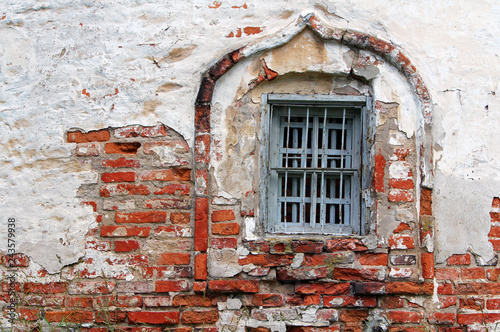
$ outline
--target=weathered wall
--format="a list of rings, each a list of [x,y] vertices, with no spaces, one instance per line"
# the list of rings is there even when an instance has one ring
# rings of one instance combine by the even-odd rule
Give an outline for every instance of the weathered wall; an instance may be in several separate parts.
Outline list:
[[[413,327],[440,322],[451,326],[493,323],[498,320],[496,249],[500,250],[498,223],[500,184],[500,150],[496,133],[500,118],[498,107],[499,6],[494,1],[478,3],[462,1],[423,2],[323,1],[172,1],[162,4],[139,1],[76,2],[72,1],[5,1],[0,11],[0,83],[1,195],[0,205],[7,234],[7,217],[16,219],[16,251],[25,254],[18,257],[20,292],[46,294],[27,297],[22,317],[31,324],[38,319],[41,307],[53,312],[50,321],[59,321],[83,300],[88,304],[74,321],[98,321],[99,294],[108,293],[115,299],[134,294],[135,303],[118,304],[117,324],[140,323],[169,324],[169,319],[134,316],[123,312],[187,305],[174,297],[203,291],[206,277],[195,273],[206,257],[194,237],[196,195],[202,196],[207,183],[211,210],[236,211],[220,219],[234,225],[209,235],[212,250],[207,261],[212,293],[249,290],[214,285],[215,279],[252,271],[237,261],[249,253],[242,240],[266,240],[250,228],[258,195],[246,195],[256,189],[257,174],[252,173],[252,142],[258,142],[259,93],[269,90],[265,82],[250,90],[262,69],[261,58],[279,75],[277,82],[290,73],[310,71],[337,75],[350,73],[354,61],[349,46],[332,42],[323,43],[311,33],[302,35],[300,42],[241,61],[217,82],[211,112],[213,129],[204,145],[212,147],[206,174],[194,171],[192,175],[164,173],[148,178],[149,171],[192,169],[207,156],[192,160],[196,132],[194,107],[203,74],[225,54],[247,45],[248,55],[286,42],[283,32],[290,31],[302,14],[315,13],[331,27],[356,30],[388,42],[406,55],[424,82],[431,101],[434,177],[425,187],[431,186],[435,235],[431,242],[424,238],[433,219],[418,222],[420,191],[419,148],[410,157],[416,188],[409,218],[387,207],[376,212],[378,243],[385,244],[402,217],[409,219],[417,246],[414,252],[394,254],[415,256],[414,266],[402,268],[386,260],[390,251],[367,253],[380,258],[377,277],[365,275],[356,281],[424,281],[420,286],[382,298],[371,297],[361,307],[388,309],[417,306]],[[421,103],[399,67],[381,61],[375,74],[360,65],[361,76],[372,75],[370,87],[363,91],[354,81],[319,85],[315,76],[301,92],[324,92],[350,85],[378,98],[377,125],[391,119],[384,130],[406,134],[406,139],[421,139],[424,119],[418,111]],[[219,312],[211,308],[204,321],[222,328],[241,304],[259,306],[268,294],[310,293],[269,280],[253,298],[211,297],[210,308],[219,302]],[[231,137],[243,141],[238,152],[250,157],[244,162],[246,178],[231,178],[234,165],[225,126],[230,126],[232,117],[238,121],[237,131],[249,134]],[[335,311],[315,306],[332,322],[341,316],[339,328],[364,319],[367,312]],[[266,274],[291,262],[285,257],[248,278],[276,280]],[[254,115],[236,116],[241,109],[230,107],[240,98],[255,104]],[[426,271],[423,255],[434,251],[437,282],[432,292],[433,273]],[[114,225],[130,222],[115,216],[119,213],[141,213],[152,208],[158,216],[130,215],[136,222],[131,226]],[[389,177],[393,150],[385,150],[383,188],[389,190]],[[120,174],[109,177],[105,162],[122,156],[132,164],[113,165]],[[306,303],[273,298],[268,306],[289,308]],[[199,318],[186,314],[181,326],[201,326]],[[318,313],[299,311],[302,326]],[[467,296],[486,293],[477,304],[467,302]],[[69,133],[107,129],[70,139]],[[257,327],[253,319],[272,313],[257,313],[243,325]],[[362,268],[358,258],[342,262],[354,268]],[[135,143],[120,150],[110,150],[111,144]],[[7,235],[0,241],[1,252],[7,255]],[[118,233],[103,234],[103,227],[118,227]],[[121,187],[111,191],[108,201],[102,186]],[[305,252],[293,251],[295,267]],[[83,287],[80,278],[91,278],[98,281]],[[387,319],[400,324],[407,322],[393,314]],[[442,317],[431,308],[448,308]],[[332,254],[332,243],[324,242],[324,249]],[[234,262],[221,271],[219,262]],[[170,261],[172,253],[188,254]],[[363,56],[384,58],[362,50]],[[336,295],[353,296],[354,289]],[[189,303],[198,310],[206,304]],[[419,291],[428,297],[414,298]],[[129,182],[140,189],[130,191]],[[357,307],[343,302],[337,306]],[[306,253],[323,252],[306,248]],[[394,111],[392,102],[402,106]]]

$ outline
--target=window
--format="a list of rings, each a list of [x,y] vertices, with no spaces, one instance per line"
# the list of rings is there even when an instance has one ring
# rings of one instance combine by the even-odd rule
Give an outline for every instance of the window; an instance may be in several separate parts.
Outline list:
[[[363,160],[363,122],[367,101],[366,96],[313,96],[274,94],[263,95],[264,110],[263,125],[262,165],[265,165],[262,176],[261,209],[267,232],[282,234],[361,234],[362,223],[361,198]]]

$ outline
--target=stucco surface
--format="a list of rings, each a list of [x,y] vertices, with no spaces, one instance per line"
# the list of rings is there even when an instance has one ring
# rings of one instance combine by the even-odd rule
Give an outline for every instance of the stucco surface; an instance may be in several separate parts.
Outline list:
[[[179,132],[192,144],[193,139],[194,103],[202,75],[207,68],[228,52],[276,33],[304,13],[317,12],[334,26],[359,30],[391,42],[403,50],[417,68],[428,88],[433,102],[433,133],[435,148],[434,214],[436,219],[438,260],[469,249],[488,260],[492,254],[487,238],[492,197],[500,195],[500,146],[498,142],[498,125],[500,121],[498,95],[500,28],[500,5],[494,0],[479,3],[470,1],[319,1],[167,1],[163,3],[150,1],[20,1],[6,0],[0,10],[0,204],[3,225],[8,218],[16,218],[18,225],[18,251],[26,253],[52,273],[84,256],[84,234],[95,224],[92,208],[81,206],[76,194],[82,183],[96,181],[95,174],[87,167],[72,159],[71,152],[76,146],[64,142],[65,132],[71,128],[90,130],[136,124],[151,125],[162,122]],[[261,27],[257,34],[233,33],[246,27]],[[399,128],[411,132],[407,125],[416,119],[405,119]],[[0,249],[6,250],[6,242],[1,240]]]

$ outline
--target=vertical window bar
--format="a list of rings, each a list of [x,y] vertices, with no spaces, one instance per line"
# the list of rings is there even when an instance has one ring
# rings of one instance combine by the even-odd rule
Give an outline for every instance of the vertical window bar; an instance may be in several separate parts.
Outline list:
[[[313,131],[311,139],[312,159],[312,167],[317,169],[318,165],[318,148],[319,126],[318,122],[319,122],[318,116],[313,116]],[[316,216],[317,192],[317,172],[313,171],[311,175],[311,191],[310,195],[311,197],[310,220],[310,226],[313,227],[315,226]]]
[[[344,107],[343,109],[342,125],[341,138],[341,170],[340,174],[339,203],[339,216],[340,224],[342,225],[344,224],[343,215],[343,203],[342,203],[344,187],[343,189],[343,179],[344,157],[344,147],[345,141],[344,137],[345,129],[345,120],[346,110]]]
[[[309,107],[307,107],[305,121],[305,130],[302,137],[302,154],[301,167],[306,169],[307,163],[307,157],[308,153],[307,149],[309,125]],[[306,209],[305,205],[306,187],[307,178],[306,177],[307,173],[308,172],[304,171],[303,175],[301,191],[301,195],[300,218],[300,223],[301,227],[304,227],[305,221],[305,213]]]
[[[321,194],[320,217],[321,229],[323,233],[325,221],[326,213],[325,204],[324,199],[325,201],[325,181],[324,170],[327,165],[327,137],[327,106],[324,110],[323,124],[322,150],[323,150],[322,155],[321,168],[322,166],[321,177]]]
[[[285,175],[284,196],[284,221],[285,233],[287,230],[287,200],[288,180],[288,172],[286,168],[288,168],[289,150],[289,145],[288,143],[290,139],[290,119],[291,109],[292,108],[288,107],[287,128],[286,127],[287,131],[286,140],[284,143],[286,144],[285,171]]]
[[[292,182],[292,186],[291,191],[294,198],[299,196],[298,193],[299,188],[298,181],[301,179],[294,176],[291,180]],[[299,129],[294,127],[292,130],[292,148],[298,149],[299,143],[298,135],[299,133]],[[298,223],[298,203],[293,202],[291,207],[292,209],[292,223]],[[297,159],[299,154],[293,153],[292,167],[295,168],[299,167],[299,163]]]

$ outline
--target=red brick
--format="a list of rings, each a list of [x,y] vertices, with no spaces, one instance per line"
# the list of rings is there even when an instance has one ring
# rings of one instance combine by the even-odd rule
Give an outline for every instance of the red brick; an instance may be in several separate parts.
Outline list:
[[[425,315],[421,312],[420,312],[398,311],[388,311],[386,314],[387,318],[393,322],[394,323],[419,323],[423,320],[424,316]]]
[[[20,302],[23,306],[42,306],[47,308],[51,307],[62,308],[65,304],[65,294],[58,294],[61,296],[53,296],[42,294],[30,294],[24,296]],[[1,296],[3,302],[3,300],[9,301],[6,293]],[[92,307],[92,299],[90,299],[90,305],[87,306]]]
[[[391,250],[392,249],[414,249],[415,247],[415,242],[413,237],[408,235],[405,235],[397,234],[392,236],[391,236],[388,241]]]
[[[292,241],[292,248],[294,252],[301,253],[320,254],[323,250],[324,244],[321,240],[321,242],[311,241]]]
[[[157,137],[168,136],[167,130],[166,126],[162,125],[158,125],[154,126],[142,127],[141,134],[142,137]]]
[[[358,262],[362,265],[372,265],[376,266],[378,265],[387,266],[388,264],[388,254],[379,254],[365,253],[361,253],[358,259]]]
[[[389,186],[390,188],[399,189],[414,189],[414,183],[412,179],[395,179],[391,178],[390,180],[389,178]]]
[[[173,183],[160,188],[156,188],[154,192],[157,195],[162,195],[166,194],[171,195],[189,195],[191,187],[190,184],[183,184]]]
[[[181,319],[182,324],[213,324],[217,322],[219,318],[218,310],[206,310],[202,311],[199,310],[195,311],[183,311]]]
[[[421,188],[420,195],[420,215],[427,215],[432,216],[432,190],[427,188]]]
[[[272,252],[277,253],[281,253],[285,252],[286,248],[286,244],[284,243],[275,243],[272,247],[271,253]]]
[[[352,284],[353,292],[353,294],[360,295],[384,294],[385,294],[385,283],[379,282],[356,282]]]
[[[208,134],[202,134],[204,135],[200,135],[196,136],[195,141],[195,162],[198,163],[208,163],[210,159],[210,135]]]
[[[469,325],[477,323],[497,323],[500,319],[500,313],[471,313],[469,314],[458,314],[457,316],[457,320],[458,324],[463,325]]]
[[[326,252],[343,251],[347,250],[352,251],[365,251],[368,249],[367,248],[364,244],[364,243],[357,239],[336,239],[332,240],[328,240],[326,246]]]
[[[188,265],[190,262],[190,254],[188,253],[162,253],[158,258],[158,264],[161,265]]]
[[[100,308],[107,308],[111,307],[124,308],[141,308],[143,303],[142,297],[137,295],[133,296],[127,295],[128,296],[121,295],[123,296],[106,295],[108,296],[100,296],[95,299],[95,304]],[[127,281],[126,284],[130,284]],[[150,293],[153,290],[149,290]]]
[[[343,322],[361,322],[365,320],[368,316],[368,311],[366,310],[342,310],[341,312],[340,310],[340,315],[339,320]]]
[[[140,176],[141,181],[189,181],[191,178],[191,170],[184,168],[179,168],[177,169],[172,169],[156,170],[144,171]]]
[[[388,200],[391,202],[413,202],[414,198],[413,197],[413,193],[409,191],[400,189],[394,189],[389,191],[389,195]]]
[[[155,234],[161,237],[190,237],[191,235],[191,229],[192,228],[181,225],[169,225],[165,226],[159,226],[155,228]]]
[[[204,77],[201,82],[200,87],[200,89],[197,96],[196,102],[199,103],[211,102],[214,88],[215,86],[215,81],[210,77]]]
[[[454,280],[459,278],[459,270],[454,268],[437,268],[436,270],[435,268],[435,273],[437,280]]]
[[[164,312],[166,311],[155,312],[141,311],[139,312],[128,312],[127,314],[129,322],[131,323],[162,324],[166,324],[170,325],[179,323],[180,314],[176,311],[172,311]]]
[[[441,296],[440,298],[439,296],[439,301],[441,304],[440,309],[444,309],[453,306],[455,306],[457,302],[457,298],[454,296],[445,297]]]
[[[100,153],[100,148],[99,144],[95,143],[79,143],[76,148],[76,152],[75,152],[77,156],[98,156]]]
[[[19,316],[20,321],[21,320],[28,321],[36,321],[40,319],[40,310],[36,309],[16,308],[16,311]],[[7,314],[5,312],[3,317],[8,318]]]
[[[129,240],[119,241],[118,240],[114,242],[115,244],[115,252],[128,252],[139,249],[140,247],[140,243],[137,241],[133,240]]]
[[[109,141],[110,137],[109,131],[105,129],[101,130],[95,131],[90,131],[86,133],[79,131],[67,132],[67,143],[77,143],[98,142],[102,142]]]
[[[45,318],[49,323],[56,322],[63,322],[80,323],[93,322],[93,311],[45,311]]]
[[[381,297],[379,307],[387,309],[391,309],[402,308],[406,306],[406,299],[396,296],[386,296],[382,298]]]
[[[212,297],[208,295],[204,294],[196,295],[188,294],[190,295],[176,295],[172,301],[172,305],[176,307],[184,306],[191,307],[207,307],[216,306],[218,301],[224,301],[228,298],[224,296],[216,297]]]
[[[284,305],[284,296],[280,294],[256,294],[252,295],[247,295],[243,297],[243,306],[253,306],[272,307],[276,307]]]
[[[412,230],[410,226],[408,224],[401,222],[398,226],[398,227],[392,232],[396,234],[401,233],[408,230],[409,231],[411,231]]]
[[[151,266],[143,269],[143,278],[151,278],[155,277],[162,278],[193,278],[193,271],[192,267],[186,266],[164,266],[160,267],[156,266]]]
[[[491,223],[492,222],[500,222],[500,213],[498,212],[490,212]]]
[[[471,259],[470,254],[465,254],[461,255],[457,254],[455,255],[453,255],[447,259],[447,264],[450,265],[470,265],[471,261]]]
[[[137,142],[128,142],[124,143],[106,143],[105,146],[105,153],[110,154],[136,154],[138,150],[141,146],[141,143]]]
[[[369,49],[370,49],[377,53],[388,54],[389,54],[394,50],[394,46],[378,38],[371,36],[370,36],[368,40],[369,42]]]
[[[230,210],[218,210],[212,212],[212,222],[230,221],[235,220],[235,215],[234,211]]]
[[[96,312],[96,315],[95,322],[108,324],[124,322],[125,321],[127,316],[126,312],[110,311],[99,311],[101,312]]]
[[[159,293],[174,292],[182,292],[187,291],[189,290],[189,286],[188,282],[184,280],[179,280],[181,281],[156,281],[155,292]]]
[[[379,271],[381,270],[375,269],[363,269],[345,268],[336,267],[334,270],[334,279],[348,281],[379,281]]]
[[[421,258],[422,273],[422,277],[426,279],[433,279],[435,274],[434,271],[434,254],[432,253],[422,253]]]
[[[104,173],[100,176],[102,181],[107,183],[114,182],[134,182],[137,175],[133,172],[115,172],[113,173]]]
[[[433,283],[427,283],[405,282],[386,282],[386,288],[387,294],[410,294],[414,295],[433,294]]]
[[[92,206],[94,212],[98,211],[97,210],[97,203],[94,201],[83,201],[85,202],[81,202],[82,207],[83,206],[85,205]]]
[[[331,265],[346,264],[354,262],[355,256],[351,252],[347,251],[338,252],[323,254],[306,254],[303,261],[302,266],[307,267],[305,266]]]
[[[250,251],[255,252],[253,251],[266,252],[270,252],[270,243],[267,241],[250,241],[245,243],[248,247]]]
[[[218,61],[215,65],[213,65],[209,71],[210,76],[215,80],[217,80],[229,70],[234,65],[230,59],[226,56]]]
[[[292,264],[293,259],[294,255],[290,254],[258,254],[256,255],[249,255],[243,258],[239,258],[239,265],[245,265],[252,264],[258,266],[270,267],[281,266],[287,266]]]
[[[276,272],[277,276],[277,280],[284,281],[284,282],[289,281],[310,280],[314,280],[323,278],[327,277],[330,271],[328,267],[303,267],[295,269],[286,267],[287,268],[279,268]]]
[[[375,170],[373,176],[373,186],[375,190],[375,191],[380,193],[385,192],[384,182],[385,174],[386,160],[382,154],[378,152],[375,156]]]
[[[211,243],[211,247],[214,248],[218,249],[229,248],[236,248],[237,244],[237,238],[212,238]]]
[[[466,279],[484,279],[486,276],[485,271],[483,268],[477,267],[475,268],[462,268],[461,271],[461,277],[463,280]]]
[[[206,252],[208,247],[208,198],[196,198],[195,215],[195,228],[194,249],[197,251],[201,251]]]
[[[100,188],[100,195],[103,197],[119,196],[126,195],[147,195],[150,193],[149,189],[146,185],[140,184],[131,184],[122,183],[118,184],[111,184],[105,185]]]
[[[486,309],[491,310],[499,310],[500,308],[500,299],[496,298],[498,299],[487,299],[486,302]]]
[[[189,224],[190,222],[190,213],[176,213],[174,212],[170,214],[170,219],[171,223],[176,224]]]
[[[341,331],[341,327],[338,325],[332,325],[330,326],[324,327],[304,326],[287,326],[287,332],[337,332]],[[247,331],[250,332],[266,332],[264,331]]]
[[[478,282],[476,283],[472,282],[470,283],[461,283],[456,285],[455,293],[458,295],[472,295],[481,294],[485,295],[487,294],[496,295],[500,294],[500,283],[484,283]]]
[[[194,282],[193,283],[193,291],[196,292],[200,292],[205,293],[206,291],[207,286],[207,282],[205,281],[202,282],[196,281]]]
[[[194,264],[195,272],[195,280],[206,280],[207,278],[207,254],[197,254],[195,257],[195,266]]]
[[[305,295],[293,294],[288,296],[287,297],[287,303],[297,306],[298,306],[320,305],[321,299],[320,295]]]
[[[486,276],[489,281],[495,281],[495,283],[498,279],[499,274],[500,276],[500,268],[494,268],[492,269],[487,269],[486,272]]]
[[[176,199],[151,199],[144,201],[143,206],[144,208],[153,209],[189,209],[190,205],[189,201],[188,200]]]
[[[131,213],[117,212],[115,216],[115,222],[118,223],[157,223],[166,221],[167,213],[163,211],[147,211],[145,212],[133,212]]]
[[[362,297],[358,296],[346,295],[340,296],[323,296],[323,305],[326,307],[377,307],[377,297],[368,297],[364,296]]]
[[[463,309],[468,309],[482,311],[480,310],[484,310],[485,306],[485,302],[484,299],[468,297],[466,298],[460,298],[459,301],[459,307]]]
[[[129,126],[118,128],[117,127],[114,131],[114,136],[117,138],[131,138],[140,136],[141,126],[137,125],[131,125],[133,126]]]
[[[146,227],[132,226],[128,227],[124,226],[106,226],[101,226],[100,235],[104,237],[132,237],[130,236],[147,237],[150,232],[150,227]]]
[[[492,208],[500,208],[500,198],[498,197],[494,197],[492,201]]]
[[[223,235],[238,235],[239,233],[240,228],[238,223],[218,223],[220,224],[216,224],[212,225],[212,234]]]
[[[28,267],[29,265],[29,257],[21,253],[16,253],[18,254],[7,254],[2,257],[2,262],[5,267],[10,267],[8,268],[15,267]]]
[[[196,132],[199,133],[208,133],[210,130],[210,105],[199,105],[195,107],[195,122]]]
[[[439,284],[437,289],[437,293],[441,295],[452,295],[454,294],[454,290],[452,284],[446,283],[442,284]]]
[[[28,282],[24,284],[24,293],[45,294],[49,294],[62,293],[66,292],[67,287],[67,283],[62,282],[40,283]]]
[[[111,167],[115,168],[126,167],[132,167],[136,168],[141,166],[139,160],[129,159],[127,159],[123,157],[122,157],[115,160],[111,159],[103,160],[102,162],[102,166],[105,167]]]
[[[350,293],[350,283],[326,283],[322,282],[320,283],[304,284],[295,286],[295,292],[299,294],[314,294],[335,295],[346,295]]]
[[[490,231],[488,235],[489,237],[498,238],[500,237],[500,226],[491,226]]]
[[[100,281],[93,282],[75,282],[70,284],[68,288],[68,294],[106,294],[110,293],[114,290],[116,285],[114,282]]]
[[[209,282],[209,289],[214,292],[234,292],[253,293],[257,293],[259,290],[258,281],[254,280],[213,280]]]

